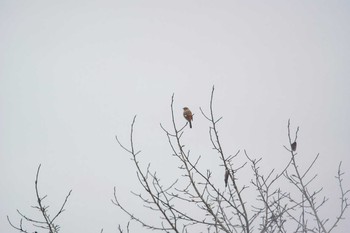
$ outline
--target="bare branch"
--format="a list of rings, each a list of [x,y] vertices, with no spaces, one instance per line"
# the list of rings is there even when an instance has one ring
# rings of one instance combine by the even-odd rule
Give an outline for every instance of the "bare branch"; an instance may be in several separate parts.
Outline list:
[[[18,227],[14,226],[7,215],[7,218],[9,223],[13,228],[18,230],[21,232],[30,232],[28,231],[23,229],[23,219],[32,224],[34,227],[43,229],[47,230],[51,233],[56,233],[60,230],[60,226],[54,222],[57,218],[59,216],[64,212],[64,208],[72,191],[73,190],[70,190],[63,203],[60,209],[57,213],[52,220],[50,220],[50,216],[48,212],[48,208],[50,207],[43,204],[43,200],[48,196],[46,195],[42,197],[41,197],[39,193],[39,189],[38,185],[39,181],[39,176],[41,165],[42,164],[40,164],[37,169],[35,181],[35,191],[37,202],[37,206],[33,206],[31,207],[41,212],[43,219],[44,220],[39,220],[29,217],[21,212],[22,211],[17,210],[17,212],[21,217],[20,223]]]

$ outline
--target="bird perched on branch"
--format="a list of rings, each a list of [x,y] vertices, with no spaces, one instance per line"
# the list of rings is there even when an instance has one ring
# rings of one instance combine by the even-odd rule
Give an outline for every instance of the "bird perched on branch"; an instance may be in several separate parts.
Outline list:
[[[190,111],[188,107],[184,107],[183,110],[184,110],[183,115],[185,118],[189,123],[190,128],[192,128],[192,124],[191,122],[193,119],[193,115],[191,111]]]
[[[297,142],[296,141],[292,143],[291,146],[292,151],[296,151],[297,146]]]
[[[229,170],[226,170],[224,178],[225,183],[225,187],[227,187],[228,183],[229,174]]]

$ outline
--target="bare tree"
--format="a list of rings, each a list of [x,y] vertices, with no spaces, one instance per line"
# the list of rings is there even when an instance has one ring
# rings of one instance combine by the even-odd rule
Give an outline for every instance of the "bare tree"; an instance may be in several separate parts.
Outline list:
[[[117,142],[130,156],[136,169],[137,179],[142,188],[142,192],[133,194],[143,202],[143,207],[155,213],[159,218],[158,224],[149,223],[139,216],[137,216],[118,200],[116,187],[115,186],[112,203],[122,210],[132,221],[136,222],[146,229],[167,232],[224,232],[228,233],[277,232],[281,233],[292,232],[299,232],[328,233],[332,232],[344,218],[344,214],[349,206],[348,198],[350,190],[343,187],[343,174],[340,161],[336,178],[339,188],[339,213],[335,216],[326,217],[321,216],[320,211],[328,200],[326,197],[322,197],[322,187],[315,190],[310,187],[317,177],[317,173],[312,172],[319,155],[318,153],[306,169],[300,169],[297,144],[299,126],[294,133],[294,138],[289,119],[287,126],[287,146],[283,146],[289,155],[289,159],[279,172],[275,168],[264,174],[260,169],[262,158],[255,159],[248,155],[247,151],[238,151],[231,155],[224,150],[219,135],[218,127],[222,117],[215,117],[213,108],[214,92],[213,86],[207,114],[201,107],[200,111],[209,124],[208,136],[212,147],[222,168],[224,189],[214,182],[211,170],[200,166],[201,156],[193,156],[184,144],[182,139],[188,122],[180,128],[176,123],[174,112],[174,94],[171,99],[170,112],[172,125],[170,129],[166,129],[161,123],[160,127],[164,132],[173,155],[180,163],[179,168],[182,174],[180,178],[167,185],[162,183],[156,172],[151,171],[150,163],[143,170],[139,158],[141,151],[135,149],[134,138],[135,116],[131,124],[130,141],[128,146],[124,145],[116,135]],[[18,225],[14,224],[7,215],[8,223],[15,229],[21,232],[28,233],[33,231],[24,226],[23,222],[28,223],[35,229],[43,229],[50,233],[57,233],[61,228],[56,222],[57,218],[64,212],[66,203],[73,190],[70,190],[57,213],[52,218],[48,211],[49,206],[43,203],[46,196],[40,195],[38,186],[40,169],[41,165],[38,166],[35,181],[35,190],[37,203],[33,208],[39,211],[41,219],[32,218],[18,210],[17,211],[21,218]],[[249,186],[242,182],[242,169],[251,169],[252,175]],[[118,233],[130,233],[130,221],[124,230],[119,224]],[[255,200],[251,201],[247,196],[248,192],[255,194]],[[281,183],[290,185],[286,188],[281,186]],[[239,158],[244,158],[244,163],[240,162]]]
[[[223,180],[226,187],[223,191],[212,180],[212,172],[208,169],[202,169],[198,166],[201,156],[193,157],[189,150],[185,150],[185,144],[181,141],[187,124],[179,128],[176,123],[174,113],[174,94],[171,99],[170,110],[172,125],[171,129],[167,129],[161,125],[174,156],[179,160],[182,173],[181,181],[187,183],[182,187],[179,179],[168,185],[162,184],[156,172],[151,171],[150,163],[144,171],[140,165],[139,157],[142,152],[135,149],[134,139],[134,132],[136,116],[132,120],[129,146],[125,146],[116,135],[116,139],[119,145],[130,155],[137,172],[137,178],[144,192],[140,193],[132,193],[144,203],[144,207],[159,215],[159,224],[155,225],[147,222],[135,214],[119,201],[116,187],[114,187],[114,195],[112,202],[134,221],[140,224],[146,229],[168,232],[191,232],[195,229],[208,232],[246,233],[257,232],[317,232],[328,233],[333,231],[343,217],[346,210],[349,206],[348,198],[349,190],[344,189],[340,162],[336,178],[339,185],[340,206],[338,214],[332,222],[328,219],[320,216],[320,210],[328,199],[324,198],[320,199],[322,188],[315,190],[310,189],[310,185],[318,175],[311,172],[319,156],[318,153],[306,170],[302,170],[298,165],[297,148],[298,126],[293,139],[289,119],[287,124],[288,143],[285,147],[286,152],[290,154],[289,161],[282,167],[282,171],[278,172],[274,168],[266,174],[260,173],[260,165],[261,159],[252,159],[245,150],[243,154],[239,151],[230,156],[223,148],[219,134],[218,127],[221,117],[215,117],[213,108],[214,90],[213,86],[210,100],[208,114],[200,107],[201,114],[209,123],[209,136],[212,147],[218,154],[217,158],[223,167]],[[240,171],[249,164],[252,172],[251,186],[239,183]],[[254,203],[249,204],[246,195],[247,191],[256,193],[256,199]],[[191,206],[199,210],[194,213],[190,213],[182,206]],[[280,182],[287,182],[292,186],[286,190],[281,189]],[[243,156],[247,159],[243,164],[239,164],[237,156]],[[118,231],[123,232],[120,226]]]
[[[56,214],[52,218],[48,211],[49,206],[43,203],[43,201],[48,195],[41,196],[39,193],[39,189],[38,185],[39,179],[39,175],[41,164],[37,167],[37,171],[35,181],[35,190],[37,202],[37,205],[31,207],[37,210],[41,213],[42,217],[41,219],[36,219],[29,217],[21,212],[21,211],[17,209],[17,212],[21,217],[20,221],[18,225],[13,224],[10,220],[9,216],[7,216],[7,220],[12,227],[18,231],[26,233],[33,232],[32,230],[29,231],[23,224],[23,219],[28,223],[35,227],[33,228],[44,229],[51,233],[56,233],[60,231],[60,226],[56,222],[57,218],[66,210],[64,208],[72,191],[71,189],[65,198],[65,199],[61,207]]]

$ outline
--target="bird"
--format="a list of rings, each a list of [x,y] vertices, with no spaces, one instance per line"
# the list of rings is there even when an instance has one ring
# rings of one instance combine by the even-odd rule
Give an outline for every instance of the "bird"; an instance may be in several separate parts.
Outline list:
[[[228,183],[229,171],[230,170],[226,170],[224,179],[225,183],[225,187],[227,187]]]
[[[183,110],[184,110],[183,115],[184,117],[189,123],[190,128],[192,128],[192,124],[191,122],[193,119],[193,115],[189,108],[188,107],[184,107]]]
[[[296,151],[297,146],[297,142],[296,141],[292,143],[291,146],[292,151]]]

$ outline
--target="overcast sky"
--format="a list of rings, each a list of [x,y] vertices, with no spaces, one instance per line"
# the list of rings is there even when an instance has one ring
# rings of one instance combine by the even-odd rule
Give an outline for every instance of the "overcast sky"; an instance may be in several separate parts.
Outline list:
[[[314,186],[325,187],[324,194],[333,198],[323,215],[332,218],[338,209],[338,187],[334,178],[339,162],[343,160],[344,184],[350,188],[350,122],[350,13],[350,3],[345,1],[119,1],[36,1],[0,0],[0,221],[0,232],[16,232],[6,222],[6,214],[18,223],[17,208],[32,217],[35,212],[29,207],[35,204],[34,180],[37,167],[42,164],[39,183],[41,193],[49,195],[46,200],[53,210],[57,209],[70,189],[74,189],[64,213],[58,221],[62,228],[61,232],[99,232],[102,227],[105,232],[116,232],[117,223],[125,224],[128,218],[111,203],[114,185],[118,188],[121,200],[135,212],[150,220],[153,216],[143,214],[141,203],[130,197],[130,190],[140,191],[132,162],[114,139],[117,133],[123,142],[128,142],[130,122],[137,113],[135,143],[142,152],[140,158],[144,168],[149,161],[165,182],[177,179],[176,164],[159,123],[170,127],[170,95],[175,94],[175,107],[178,125],[184,124],[181,107],[188,106],[194,114],[193,130],[185,129],[184,142],[194,155],[201,155],[206,159],[203,166],[213,170],[213,175],[222,179],[222,166],[208,143],[208,123],[200,114],[199,107],[208,108],[211,89],[215,84],[215,113],[223,118],[220,128],[224,149],[229,155],[244,149],[254,158],[264,157],[265,169],[279,168],[288,158],[288,153],[282,146],[288,144],[287,122],[290,117],[293,131],[300,125],[298,153],[301,167],[306,167],[316,154],[321,153],[313,171],[320,174]],[[350,210],[337,231],[344,232],[350,228]],[[138,232],[139,227],[135,222],[130,229]]]

